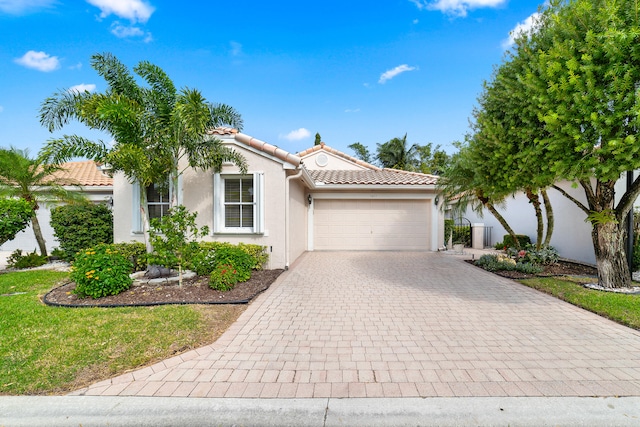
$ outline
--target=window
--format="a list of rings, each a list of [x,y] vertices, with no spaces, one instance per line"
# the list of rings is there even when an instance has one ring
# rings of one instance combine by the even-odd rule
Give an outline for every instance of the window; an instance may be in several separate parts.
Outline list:
[[[165,215],[167,215],[170,208],[170,199],[168,185],[163,190],[158,184],[153,184],[147,188],[147,202],[149,217],[151,219],[156,218],[160,218]]]
[[[263,203],[262,198],[263,174],[256,173],[249,175],[224,175],[216,174],[214,178],[214,195],[215,199],[214,214],[214,232],[221,233],[263,233]]]

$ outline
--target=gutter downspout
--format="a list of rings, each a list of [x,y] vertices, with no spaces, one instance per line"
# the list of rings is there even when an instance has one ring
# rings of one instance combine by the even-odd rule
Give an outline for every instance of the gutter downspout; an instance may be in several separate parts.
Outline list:
[[[290,235],[290,224],[289,220],[290,214],[290,181],[293,179],[300,178],[303,172],[303,168],[299,167],[298,171],[295,175],[291,175],[286,177],[285,188],[285,270],[289,270],[290,258],[290,241],[289,243]]]

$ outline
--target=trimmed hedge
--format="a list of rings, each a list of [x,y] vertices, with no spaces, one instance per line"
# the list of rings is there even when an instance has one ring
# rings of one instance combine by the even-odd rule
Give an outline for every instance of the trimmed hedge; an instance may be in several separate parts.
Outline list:
[[[105,243],[109,244],[113,242],[113,216],[111,210],[103,204],[94,204],[85,203],[81,204],[62,205],[51,209],[51,224],[60,243],[60,248],[64,253],[64,260],[73,261],[77,253],[100,243]]]

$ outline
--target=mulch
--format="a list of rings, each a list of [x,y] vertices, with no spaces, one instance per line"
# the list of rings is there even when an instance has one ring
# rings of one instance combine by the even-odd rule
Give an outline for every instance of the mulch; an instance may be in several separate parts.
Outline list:
[[[537,277],[570,276],[590,277],[589,278],[597,277],[597,270],[595,267],[565,260],[560,260],[555,264],[542,266],[544,270],[540,273],[536,274],[528,274],[516,271],[497,271],[493,274],[512,279],[527,279]],[[470,263],[475,265],[475,260],[466,260]]]
[[[178,284],[162,285],[141,284],[133,286],[128,290],[116,295],[94,299],[89,297],[80,299],[73,291],[76,286],[74,282],[70,282],[54,289],[43,297],[43,302],[47,305],[77,307],[110,307],[164,305],[169,304],[245,304],[269,287],[283,271],[282,269],[253,271],[251,277],[248,281],[236,284],[232,290],[224,292],[214,290],[209,287],[209,278],[205,276],[200,276],[184,282],[181,289]]]

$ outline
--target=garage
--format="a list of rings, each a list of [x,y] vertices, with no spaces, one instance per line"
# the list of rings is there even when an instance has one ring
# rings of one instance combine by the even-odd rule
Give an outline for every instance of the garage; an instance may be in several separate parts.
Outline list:
[[[313,250],[430,250],[431,201],[427,199],[321,199],[315,198],[313,209]]]

